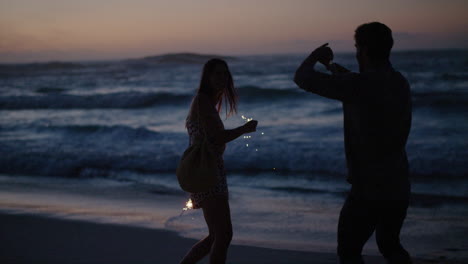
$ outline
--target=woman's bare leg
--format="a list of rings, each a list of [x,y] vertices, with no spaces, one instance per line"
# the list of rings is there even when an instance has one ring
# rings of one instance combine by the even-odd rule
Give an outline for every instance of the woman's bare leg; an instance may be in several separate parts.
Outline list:
[[[227,197],[218,196],[206,199],[203,204],[203,209],[206,222],[207,222],[210,234],[213,238],[213,242],[211,250],[210,259],[210,264],[221,264],[225,263],[227,255],[228,248],[232,239],[232,226],[230,212],[229,202]]]
[[[196,263],[211,252],[210,263],[220,264],[225,263],[227,252],[232,236],[232,228],[229,205],[227,197],[212,197],[206,198],[203,202],[203,209],[204,217],[209,229],[209,235],[205,238],[194,245],[181,262],[181,264],[192,264]]]
[[[190,250],[181,262],[180,264],[194,264],[196,263],[207,255],[208,255],[211,249],[213,243],[213,239],[210,235],[205,238],[201,240],[190,249]]]

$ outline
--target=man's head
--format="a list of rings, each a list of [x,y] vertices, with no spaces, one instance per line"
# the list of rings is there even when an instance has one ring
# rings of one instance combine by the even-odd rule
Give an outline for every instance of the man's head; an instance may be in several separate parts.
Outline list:
[[[393,47],[393,43],[392,32],[390,28],[383,24],[378,22],[372,22],[370,23],[362,24],[356,29],[355,34],[355,43],[357,50],[357,54],[356,54],[359,64],[371,64],[375,66],[383,64],[388,62],[390,54],[391,48]]]

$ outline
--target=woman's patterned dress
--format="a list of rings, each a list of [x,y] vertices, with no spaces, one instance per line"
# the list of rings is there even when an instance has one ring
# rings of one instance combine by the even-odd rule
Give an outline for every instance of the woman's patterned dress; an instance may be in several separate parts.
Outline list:
[[[219,116],[219,114],[210,100],[205,94],[198,94],[193,100],[189,114],[186,120],[186,126],[190,140],[190,146],[198,139],[202,138],[206,135],[208,139],[208,143],[215,154],[218,166],[217,175],[217,182],[213,188],[206,192],[194,193],[190,194],[194,209],[202,208],[204,200],[209,197],[217,196],[228,197],[228,191],[226,175],[224,165],[223,154],[227,144],[216,144],[214,140],[218,132],[224,130],[224,126]]]

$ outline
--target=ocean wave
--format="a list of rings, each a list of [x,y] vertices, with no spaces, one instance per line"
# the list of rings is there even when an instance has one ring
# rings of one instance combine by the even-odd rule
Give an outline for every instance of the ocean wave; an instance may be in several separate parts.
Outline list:
[[[419,106],[430,107],[434,109],[443,108],[449,108],[453,109],[468,108],[468,93],[463,91],[443,92],[437,92],[439,91],[431,92],[419,92],[415,91],[417,92],[412,92],[413,104],[418,107]]]
[[[255,86],[238,86],[239,94],[243,100],[269,100],[274,99],[278,100],[290,98],[302,98],[304,94],[300,89],[282,89],[266,88]]]
[[[141,172],[169,171],[177,164],[178,154],[170,150],[176,140],[171,139],[171,134],[156,132],[144,127],[132,127],[120,125],[111,126],[99,125],[46,125],[31,124],[27,125],[4,127],[12,136],[2,141],[0,145],[0,171],[8,173],[50,176],[73,177],[88,177],[93,174],[89,171],[100,172],[99,176],[106,176],[114,170],[125,170]],[[176,149],[182,149],[186,143],[181,140]]]
[[[174,173],[181,155],[187,144],[186,138],[178,140],[171,139],[168,135],[138,128],[134,129],[119,127],[100,128],[86,127],[76,127],[72,128],[52,128],[57,132],[69,133],[63,137],[52,138],[46,137],[29,141],[25,140],[13,140],[0,143],[0,173],[6,173],[16,175],[32,175],[66,177],[78,178],[83,177],[111,177],[115,171],[128,171],[138,173]],[[255,175],[265,173],[269,173],[273,177],[284,178],[285,176],[306,175],[313,177],[317,175],[344,180],[346,176],[346,164],[342,155],[333,155],[325,150],[319,149],[313,152],[282,151],[273,149],[268,151],[268,155],[255,155],[247,151],[234,155],[228,153],[225,157],[226,168],[229,174]],[[426,157],[412,157],[410,162],[411,166],[411,174],[413,179],[430,179],[435,180],[464,179],[467,175],[467,170],[462,157],[455,160],[431,160]],[[300,186],[275,186],[271,190],[295,193],[316,193],[321,191]]]
[[[0,109],[14,110],[27,109],[85,109],[118,108],[138,108],[149,107],[155,105],[188,102],[192,96],[187,95],[166,93],[153,93],[131,92],[125,92],[104,94],[80,95],[65,94],[49,92],[44,95],[32,96],[6,96],[0,97]]]
[[[47,146],[51,149],[37,150],[32,151],[15,149],[8,146],[1,146],[0,150],[2,154],[2,158],[0,158],[0,172],[15,175],[47,176],[73,178],[106,177],[113,175],[115,171],[131,171],[139,173],[153,173],[174,171],[178,159],[178,155],[166,155],[162,156],[158,153],[140,149],[139,152],[135,150],[129,145],[124,149],[116,147],[112,147],[111,142],[106,143],[83,142],[81,146],[76,145],[72,146],[68,145],[58,149],[57,146]],[[103,150],[90,150],[95,144],[101,146]]]
[[[0,109],[14,110],[27,109],[97,109],[120,108],[142,108],[160,105],[175,104],[187,104],[193,96],[192,94],[176,94],[168,92],[150,93],[152,92],[122,92],[102,94],[78,95],[64,93],[66,89],[58,87],[41,87],[35,90],[39,95],[7,96],[0,96]],[[298,99],[303,98],[303,93],[298,89],[281,89],[265,88],[254,86],[243,86],[239,88],[239,93],[243,101],[253,101],[276,100],[289,99],[294,98]]]
[[[339,196],[343,196],[347,194],[347,191],[333,191],[324,189],[312,188],[305,187],[289,186],[283,186],[281,187],[269,187],[268,189],[275,191],[279,191],[288,193],[305,194],[331,194]]]
[[[40,126],[35,128],[36,131],[43,132],[50,132],[61,133],[74,134],[83,136],[94,136],[103,135],[107,137],[111,140],[125,139],[126,140],[134,138],[138,138],[140,139],[144,138],[148,139],[153,137],[157,137],[159,134],[158,132],[150,130],[144,127],[138,127],[134,128],[126,126],[120,125],[111,126],[99,125],[69,125],[65,126]]]
[[[6,64],[0,64],[0,76],[11,78],[23,78],[26,76],[31,76],[38,77],[46,75],[51,76],[57,75],[59,79],[63,73],[69,76],[79,74],[86,74],[91,76],[95,79],[100,79],[104,75],[111,75],[116,72],[127,71],[144,71],[157,68],[164,71],[171,71],[173,66],[186,66],[190,67],[203,64],[212,58],[220,58],[229,61],[236,61],[237,57],[225,56],[210,54],[184,53],[172,53],[160,55],[143,57],[142,58],[127,59],[116,61],[71,62],[55,61],[50,62],[40,63]]]
[[[27,124],[14,124],[2,127],[0,142],[0,172],[16,174],[75,177],[87,177],[92,175],[90,168],[95,170],[97,176],[107,177],[112,170],[123,170],[152,173],[165,172],[174,172],[179,159],[187,145],[187,136],[185,132],[173,132],[155,131],[146,127],[134,127],[122,125],[104,125],[96,124],[78,125],[74,124],[64,125],[50,125],[40,121]],[[307,130],[293,136],[297,140],[289,141],[281,131],[272,132],[271,128],[265,127],[261,131],[267,131],[265,138],[259,135],[247,141],[240,139],[230,143],[224,157],[227,170],[231,173],[252,174],[263,172],[269,172],[279,176],[300,174],[317,175],[346,178],[346,166],[342,140],[328,140],[326,134],[329,129]],[[440,149],[421,152],[421,145],[411,138],[408,147],[412,178],[422,179],[466,178],[468,171],[465,164],[463,148],[453,144]],[[313,192],[313,190],[293,189],[284,189],[284,191],[299,192]],[[310,135],[316,140],[299,139],[304,135]],[[436,149],[432,143],[423,147]],[[413,130],[413,139],[419,135],[417,131]]]
[[[86,64],[70,62],[62,62],[56,61],[54,62],[38,63],[16,64],[0,64],[0,74],[10,76],[22,76],[26,73],[56,71],[65,71],[78,70],[87,67]]]
[[[40,87],[35,90],[35,92],[43,94],[54,93],[61,93],[66,91],[69,89],[59,87],[55,87],[43,86],[45,87]]]
[[[460,81],[468,80],[468,72],[456,72],[452,73],[445,73],[441,75],[440,74],[440,79],[444,80],[445,81]]]
[[[468,197],[464,196],[457,196],[457,194],[449,195],[434,194],[420,193],[414,193],[414,191],[411,195],[411,205],[415,206],[431,208],[440,206],[444,204],[455,204],[466,205],[468,202]]]
[[[177,104],[188,104],[193,96],[190,94],[176,94],[168,92],[153,93],[149,92],[122,92],[102,94],[78,95],[64,93],[68,90],[67,89],[58,87],[41,87],[35,90],[39,95],[7,96],[0,96],[0,109],[11,110],[34,109],[111,109],[146,108],[160,105]],[[255,86],[242,86],[238,88],[239,94],[243,102],[256,102],[290,100],[322,100],[324,99],[316,96],[304,96],[304,92],[298,89],[282,89],[266,88]],[[447,107],[460,107],[464,108],[468,107],[468,93],[462,90],[461,91],[443,92],[438,92],[412,91],[414,106]]]

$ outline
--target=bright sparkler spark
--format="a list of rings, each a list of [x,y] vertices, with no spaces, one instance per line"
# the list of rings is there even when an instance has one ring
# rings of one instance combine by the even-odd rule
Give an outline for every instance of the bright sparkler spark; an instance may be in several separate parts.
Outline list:
[[[241,115],[241,117],[245,122],[249,122],[249,121],[253,120],[253,118],[249,118],[243,115]],[[252,136],[243,136],[244,139],[248,139],[252,138]],[[259,151],[258,148],[255,148],[255,152],[258,152]],[[263,132],[261,132],[261,135],[265,135],[265,133]],[[249,147],[249,144],[246,144],[246,147]],[[276,168],[273,168],[273,170],[276,170]]]
[[[179,216],[182,216],[184,212],[188,210],[193,209],[193,204],[191,199],[189,199],[186,203],[185,207],[182,210],[182,211]]]
[[[252,119],[254,118],[248,118],[243,115],[240,117],[247,122],[254,120]]]
[[[241,118],[246,122],[252,121],[253,119],[254,118],[249,118],[243,115],[241,115]],[[248,139],[252,138],[252,136],[243,136],[244,139]],[[249,147],[249,144],[246,144],[246,147]],[[258,150],[256,147],[255,151],[258,152]],[[263,131],[261,134],[264,135]]]
[[[188,210],[193,209],[193,204],[191,199],[189,199],[186,203],[186,205],[183,209],[183,211],[187,211]]]

